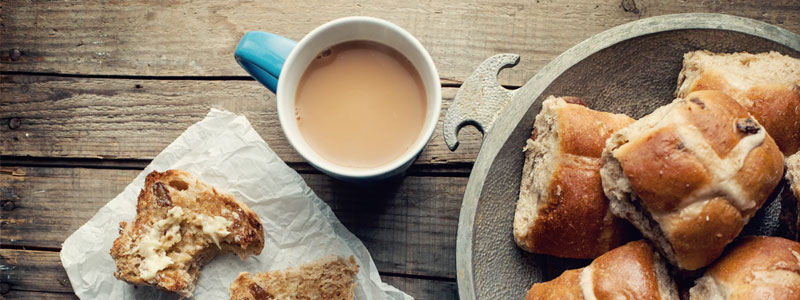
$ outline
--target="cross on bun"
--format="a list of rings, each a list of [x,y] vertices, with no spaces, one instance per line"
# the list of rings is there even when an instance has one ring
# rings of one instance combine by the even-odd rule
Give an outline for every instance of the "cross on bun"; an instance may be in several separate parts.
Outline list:
[[[558,277],[548,282],[534,284],[527,293],[525,300],[587,299],[598,300],[629,299],[644,299],[679,300],[677,288],[659,254],[655,252],[650,244],[643,240],[627,243],[598,257],[587,267],[575,270],[568,270]]]
[[[745,108],[765,129],[774,140],[786,157],[800,151],[800,60],[774,52],[756,54],[744,53],[717,53],[701,50],[685,53],[682,69],[678,79],[677,97],[684,98],[691,92],[701,90],[719,90],[730,96]]]
[[[793,300],[800,299],[800,243],[778,237],[766,237],[748,236],[740,240],[705,272],[704,276],[696,280],[696,285],[690,289],[690,299],[695,300],[747,300],[754,299]]]
[[[752,216],[763,204],[781,179],[784,165],[783,156],[773,140],[747,112],[744,108],[724,93],[717,91],[698,91],[676,100],[613,134],[608,140],[602,156],[604,163],[600,171],[604,191],[610,202],[610,209],[615,215],[628,219],[646,238],[650,239],[671,263],[683,269],[694,270],[709,265],[739,233]]]
[[[683,67],[679,75],[676,96],[683,97],[695,90],[719,90],[726,93],[747,109],[750,114],[761,123],[786,157],[787,178],[796,198],[800,199],[800,59],[774,52],[754,54],[746,53],[717,53],[701,50],[685,53],[683,63]],[[800,218],[798,218],[798,230],[800,230]]]
[[[552,96],[543,101],[540,113],[536,116],[533,133],[524,150],[526,155],[519,197],[514,218],[513,231],[515,240],[520,247],[531,252],[571,258],[594,258],[630,240],[636,233],[627,222],[612,215],[608,210],[608,201],[603,193],[599,172],[601,164],[600,157],[607,138],[615,131],[635,121],[624,115],[595,111],[585,107],[585,103],[576,97],[556,98]]]

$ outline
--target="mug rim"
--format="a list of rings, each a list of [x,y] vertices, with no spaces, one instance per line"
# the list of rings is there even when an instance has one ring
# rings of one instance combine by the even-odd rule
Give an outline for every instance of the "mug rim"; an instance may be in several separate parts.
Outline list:
[[[284,71],[293,66],[298,58],[299,49],[307,46],[322,33],[344,23],[362,22],[392,31],[397,34],[412,46],[422,57],[422,63],[428,67],[433,79],[428,88],[433,88],[433,97],[427,99],[428,102],[433,101],[432,109],[426,117],[422,130],[406,152],[385,164],[370,168],[357,168],[338,165],[322,157],[306,143],[300,144],[296,139],[305,139],[300,133],[294,112],[281,112],[287,108],[287,104],[282,104],[281,99],[289,96],[284,96],[287,88],[286,76],[281,76],[278,80],[276,98],[277,110],[281,127],[287,139],[294,149],[310,164],[316,168],[335,177],[350,179],[357,179],[380,178],[394,174],[398,170],[407,168],[418,156],[430,140],[437,126],[442,104],[441,91],[441,82],[435,65],[429,53],[415,37],[398,25],[382,19],[364,16],[351,16],[333,20],[314,29],[301,39],[288,56],[284,65]],[[294,131],[290,131],[290,126],[297,129],[299,136],[295,136]],[[320,158],[316,161],[310,156],[310,151]],[[417,68],[424,82],[426,81],[421,71]],[[283,101],[295,101],[295,99],[284,99]],[[400,53],[407,57],[407,53]],[[352,40],[358,40],[357,36]],[[365,38],[361,40],[371,40]]]

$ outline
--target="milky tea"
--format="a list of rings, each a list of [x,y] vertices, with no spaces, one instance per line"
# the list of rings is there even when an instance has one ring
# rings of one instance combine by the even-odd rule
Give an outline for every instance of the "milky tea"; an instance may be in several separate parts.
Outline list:
[[[408,150],[420,136],[426,117],[427,100],[425,87],[417,70],[401,53],[385,45],[369,41],[351,41],[335,45],[319,54],[304,71],[296,90],[295,111],[300,132],[309,146],[325,159],[337,165],[356,168],[371,168],[386,164],[398,158]]]

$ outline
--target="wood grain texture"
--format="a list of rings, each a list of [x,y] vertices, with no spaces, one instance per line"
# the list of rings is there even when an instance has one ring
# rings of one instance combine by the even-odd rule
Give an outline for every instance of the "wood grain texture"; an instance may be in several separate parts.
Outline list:
[[[0,154],[5,155],[45,157],[131,159],[152,159],[188,127],[204,118],[210,108],[224,109],[245,115],[259,134],[286,163],[305,162],[284,137],[277,115],[274,95],[255,81],[243,80],[142,80],[10,75],[1,75],[0,80]],[[465,128],[461,135],[462,144],[456,153],[448,150],[441,135],[442,114],[437,129],[416,163],[438,165],[450,163],[471,163],[477,155],[481,140],[480,132],[471,127]],[[457,88],[443,88],[443,112],[456,94]]]
[[[0,284],[9,287],[4,294],[0,295],[0,299],[77,299],[72,290],[68,277],[61,264],[58,252],[50,251],[40,251],[5,249],[0,249],[0,272]],[[394,286],[419,299],[457,299],[456,282],[381,275],[382,280]]]
[[[368,249],[380,272],[447,278],[455,278],[455,243],[459,209],[467,177],[406,177],[376,185],[356,186],[317,174],[303,174],[304,178],[309,185],[332,209],[345,226],[361,239]],[[0,245],[23,247],[42,247],[57,250],[68,236],[92,217],[98,209],[118,194],[141,171],[132,170],[57,168],[2,167],[0,175],[0,195],[3,208],[0,212]]]
[[[78,300],[79,298],[73,293],[66,293],[44,292],[36,292],[26,291],[10,290],[9,292],[3,295],[0,295],[0,299],[9,300],[40,300],[44,299],[51,300]]]
[[[425,177],[409,176],[382,183],[365,186],[342,182],[323,175],[303,174],[304,178],[309,185],[331,208],[344,225],[354,233],[365,244],[377,266],[379,271],[406,274],[431,276],[455,279],[455,246],[460,206],[468,178],[460,177]]]
[[[11,290],[57,292],[72,292],[72,288],[66,273],[61,265],[58,252],[50,251],[17,250],[13,249],[0,249],[0,266],[2,266],[2,276],[0,276],[0,284],[5,284],[9,286]]]
[[[800,19],[795,0],[761,1],[729,0],[718,1],[598,0],[515,0],[498,2],[420,1],[399,2],[390,0],[333,2],[329,1],[240,1],[230,2],[177,0],[167,1],[123,1],[93,2],[6,0],[0,13],[0,67],[4,71],[50,72],[76,74],[235,76],[247,75],[234,61],[232,53],[241,36],[249,30],[263,30],[298,39],[319,25],[336,18],[354,15],[375,16],[396,23],[417,37],[430,52],[445,82],[462,82],[482,60],[496,53],[509,52],[520,54],[523,60],[513,71],[503,74],[501,83],[520,86],[557,55],[581,41],[608,28],[645,17],[684,12],[718,12],[748,17],[774,24],[800,33]]]
[[[440,300],[449,299],[458,299],[458,294],[456,282],[447,281],[431,280],[415,278],[400,277],[381,275],[381,279],[386,283],[391,285],[403,291],[416,299],[424,300],[425,299],[436,299]]]
[[[106,170],[71,168],[21,168],[4,166],[0,168],[0,194],[2,205],[0,213],[0,229],[3,233],[0,239],[0,244],[5,245],[35,247],[44,247],[58,250],[66,237],[87,221],[106,203],[123,190],[126,185],[132,181],[139,172],[135,170]]]

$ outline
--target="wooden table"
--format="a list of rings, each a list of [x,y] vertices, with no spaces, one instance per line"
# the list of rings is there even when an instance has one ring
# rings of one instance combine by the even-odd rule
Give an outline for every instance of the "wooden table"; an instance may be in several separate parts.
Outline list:
[[[520,65],[501,75],[501,84],[520,87],[552,58],[579,42],[612,26],[651,16],[685,12],[717,12],[750,17],[800,33],[800,1],[748,1],[563,0],[483,2],[437,1],[323,1],[316,3],[289,1],[106,1],[97,4],[80,1],[34,1],[0,0],[0,203],[0,299],[76,299],[58,256],[62,241],[125,187],[148,162],[190,125],[202,119],[211,107],[243,113],[277,154],[304,177],[310,186],[331,206],[342,222],[366,244],[384,280],[419,299],[457,299],[455,245],[459,208],[470,170],[480,146],[480,134],[472,128],[461,132],[461,147],[452,153],[445,147],[440,128],[406,177],[366,187],[336,181],[312,168],[290,147],[279,128],[273,94],[247,76],[234,61],[232,52],[240,37],[248,30],[265,30],[296,39],[322,23],[342,16],[367,15],[386,19],[407,29],[426,46],[440,70],[445,110],[462,82],[482,60],[496,53],[511,52],[523,56]]]

